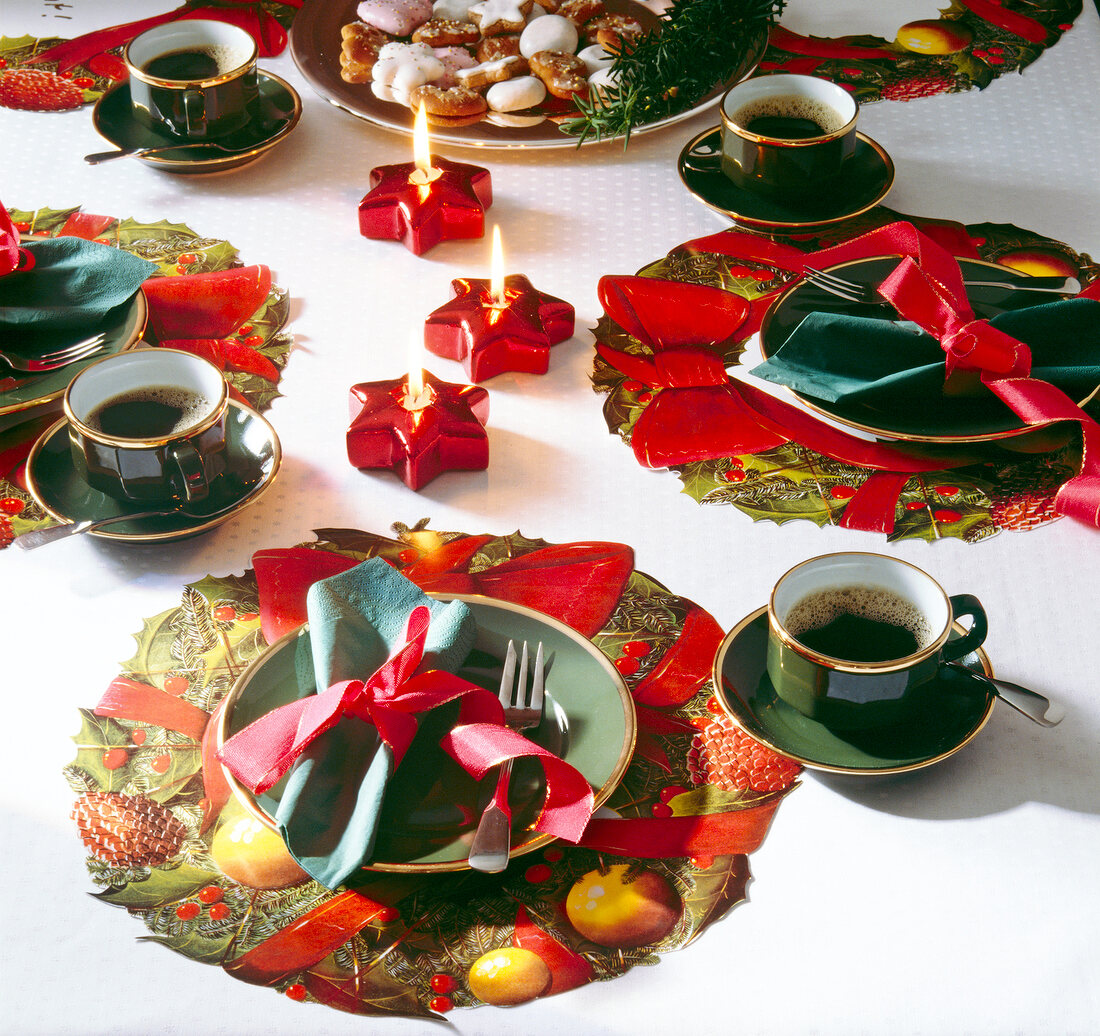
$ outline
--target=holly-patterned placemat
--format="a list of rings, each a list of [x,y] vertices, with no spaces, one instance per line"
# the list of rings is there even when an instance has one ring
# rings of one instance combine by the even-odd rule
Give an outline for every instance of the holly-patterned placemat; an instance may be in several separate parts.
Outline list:
[[[772,30],[769,48],[758,68],[758,74],[777,72],[808,74],[831,80],[853,93],[861,103],[883,100],[908,100],[943,93],[986,88],[997,78],[1022,71],[1071,29],[1082,8],[1081,0],[950,0],[936,19],[915,20],[899,26],[893,41],[870,35],[848,35],[831,38],[802,36],[784,29],[781,24]]]
[[[13,223],[22,234],[38,237],[78,236],[120,249],[157,264],[159,275],[180,277],[243,267],[236,248],[227,240],[201,235],[182,223],[154,222],[84,213],[79,207],[67,209],[9,210]],[[278,384],[293,344],[293,336],[285,330],[291,304],[287,291],[273,284],[264,302],[232,336],[212,347],[235,396],[262,413],[279,395]],[[55,411],[0,430],[0,549],[8,547],[15,536],[56,522],[33,501],[25,482],[25,461],[34,441],[58,416]],[[147,344],[155,344],[146,331]]]
[[[1027,530],[1057,519],[1053,506],[1054,493],[1080,468],[1080,435],[1054,449],[1024,453],[1011,440],[983,449],[981,464],[912,476],[901,490],[888,540],[957,538],[976,543],[1005,530]],[[838,461],[793,441],[752,455],[721,457],[671,467],[683,484],[683,491],[703,505],[730,505],[753,519],[783,523],[801,518],[821,526],[839,523],[849,502],[872,473],[870,469]],[[764,308],[767,299],[794,279],[793,274],[751,254],[751,244],[734,250],[737,254],[710,252],[687,243],[639,271],[642,276],[713,286],[742,296]],[[984,223],[964,228],[983,259],[1030,273],[1077,277],[1085,286],[1100,276],[1100,264],[1062,243],[1012,225]],[[595,391],[606,396],[602,409],[609,430],[629,443],[634,426],[655,396],[654,390],[627,375],[597,353],[592,378]],[[833,245],[907,216],[879,207],[838,229],[791,242],[807,252]],[[605,314],[594,331],[596,342],[624,352],[646,354],[650,351]],[[726,368],[740,364],[749,332],[729,344],[723,356]],[[767,240],[744,231],[736,231],[743,241]]]
[[[256,575],[212,577],[184,587],[180,604],[144,621],[135,650],[97,709],[81,710],[76,756],[64,773],[76,797],[73,812],[88,854],[87,866],[100,898],[144,922],[151,940],[247,982],[269,986],[292,999],[316,1002],[354,1013],[438,1016],[455,1008],[518,1003],[624,973],[694,941],[704,929],[744,899],[749,873],[746,853],[759,843],[780,800],[795,786],[799,768],[738,732],[716,703],[710,668],[723,631],[705,611],[633,567],[633,552],[622,544],[551,544],[527,537],[434,532],[423,522],[411,528],[396,524],[394,538],[353,530],[325,529],[304,548],[356,561],[380,555],[426,589],[496,587],[496,596],[537,607],[573,625],[599,629],[591,639],[621,671],[636,701],[639,734],[630,767],[606,805],[621,818],[647,824],[642,840],[651,845],[650,829],[687,817],[695,848],[678,857],[641,859],[562,843],[517,859],[499,876],[464,872],[428,875],[362,873],[355,887],[328,891],[300,871],[280,839],[232,800],[215,758],[211,715],[249,663],[264,649]],[[728,834],[756,824],[753,837]]]

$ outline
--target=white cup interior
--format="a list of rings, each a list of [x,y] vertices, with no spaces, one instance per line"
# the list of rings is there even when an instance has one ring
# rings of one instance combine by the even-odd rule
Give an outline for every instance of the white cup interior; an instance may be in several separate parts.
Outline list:
[[[201,424],[217,411],[225,393],[225,383],[221,372],[213,365],[195,355],[173,350],[157,349],[137,349],[114,355],[87,368],[76,376],[70,384],[66,396],[69,413],[79,422],[86,425],[90,415],[105,402],[128,393],[152,387],[167,386],[185,389],[207,401],[208,406],[194,415],[193,425]]]
[[[771,612],[776,622],[786,630],[787,617],[794,605],[808,596],[828,589],[856,586],[874,587],[890,591],[913,604],[925,618],[931,632],[929,643],[934,643],[947,633],[952,617],[950,603],[944,591],[932,577],[915,566],[887,556],[867,553],[841,553],[814,558],[797,566],[782,577],[776,585],[771,598]]]
[[[730,123],[741,128],[746,128],[735,117],[740,112],[758,107],[758,103],[777,98],[797,97],[807,99],[819,110],[823,108],[833,116],[828,125],[821,125],[826,134],[840,133],[857,117],[858,106],[854,97],[837,84],[811,76],[795,74],[776,74],[748,80],[737,85],[727,92],[722,102],[723,113]]]
[[[226,75],[245,68],[255,60],[257,49],[253,37],[238,26],[209,19],[194,19],[178,21],[155,27],[135,38],[126,49],[126,58],[134,70],[140,71],[148,62],[161,55],[183,50],[204,49],[210,51],[218,61],[218,76]]]

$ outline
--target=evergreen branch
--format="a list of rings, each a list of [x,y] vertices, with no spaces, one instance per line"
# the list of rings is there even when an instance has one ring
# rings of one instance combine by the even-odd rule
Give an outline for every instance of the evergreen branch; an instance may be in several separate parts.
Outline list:
[[[632,129],[687,111],[718,85],[732,78],[752,46],[760,46],[770,24],[779,16],[787,0],[673,0],[669,8],[660,15],[658,25],[629,48],[617,54],[611,67],[615,85],[575,102],[580,116],[562,123],[561,131],[578,137],[578,146],[590,137],[597,140],[623,135],[625,148]]]

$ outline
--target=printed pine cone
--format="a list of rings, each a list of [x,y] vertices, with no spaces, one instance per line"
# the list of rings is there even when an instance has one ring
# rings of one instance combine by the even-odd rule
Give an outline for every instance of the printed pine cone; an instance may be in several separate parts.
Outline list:
[[[728,716],[720,715],[705,726],[693,739],[686,760],[693,785],[711,784],[729,792],[749,788],[758,791],[776,791],[785,789],[794,781],[802,768],[798,764],[773,752],[736,727]]]
[[[186,834],[185,826],[166,809],[152,800],[120,793],[93,792],[82,796],[74,805],[72,816],[78,826],[82,840],[92,855],[109,863],[126,866],[150,866],[164,863],[179,851]]]

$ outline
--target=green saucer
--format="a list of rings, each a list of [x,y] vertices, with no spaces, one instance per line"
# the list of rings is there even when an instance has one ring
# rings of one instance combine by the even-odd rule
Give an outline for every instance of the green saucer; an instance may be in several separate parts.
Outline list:
[[[244,127],[216,140],[218,144],[234,150],[233,154],[225,154],[197,145],[183,144],[153,155],[138,156],[140,160],[165,171],[180,173],[200,173],[227,170],[252,162],[284,139],[296,127],[302,112],[301,98],[290,85],[272,73],[260,70],[258,74],[258,115]],[[119,149],[165,147],[178,143],[178,138],[140,123],[133,116],[129,84],[122,83],[101,97],[93,110],[93,124],[98,133]]]
[[[474,595],[431,594],[436,600],[464,600],[472,610],[478,629],[476,644],[459,675],[496,693],[508,640],[525,641],[534,649],[540,641],[550,662],[546,677],[546,703],[542,724],[524,734],[536,743],[565,759],[590,782],[597,807],[612,793],[629,764],[635,741],[635,713],[630,692],[610,660],[587,638],[550,616],[514,603]],[[479,785],[438,747],[438,740],[454,724],[456,708],[452,703],[424,715],[418,734],[387,790],[374,857],[366,870],[426,873],[469,869],[468,850],[480,815],[479,807],[494,787],[489,777]],[[299,687],[295,647],[300,636],[308,636],[308,628],[285,635],[253,662],[230,691],[216,736],[219,745],[262,715],[313,690]],[[530,852],[553,842],[552,836],[532,830],[543,799],[542,767],[535,761],[521,758],[516,764],[509,793],[513,814],[513,856]],[[273,829],[282,783],[255,797],[226,771],[234,795],[262,822]]]
[[[164,542],[190,537],[224,523],[256,500],[271,485],[279,469],[282,454],[278,437],[269,423],[252,409],[231,400],[227,416],[226,471],[212,483],[209,497],[189,513],[117,522],[88,534],[99,538],[130,542]],[[149,506],[115,499],[89,486],[74,468],[66,420],[55,422],[37,441],[27,460],[27,485],[36,502],[55,519],[67,523],[141,511]]]
[[[139,289],[130,300],[108,311],[100,321],[91,326],[61,331],[43,332],[30,329],[21,335],[12,330],[3,347],[13,352],[32,357],[52,352],[100,334],[104,336],[102,349],[86,359],[41,374],[26,374],[10,370],[6,365],[0,365],[0,384],[11,381],[13,386],[0,392],[0,416],[19,413],[23,417],[30,417],[30,411],[56,403],[60,406],[59,401],[70,381],[80,370],[110,354],[120,352],[134,345],[145,329],[147,308],[144,294]]]
[[[799,233],[845,221],[872,208],[885,198],[894,181],[894,165],[888,154],[878,143],[861,133],[857,134],[856,148],[846,165],[844,174],[828,197],[809,205],[791,206],[761,197],[754,192],[735,186],[722,172],[719,164],[722,146],[720,127],[714,127],[693,138],[682,150],[678,162],[679,176],[691,194],[708,206],[738,224],[779,233]]]
[[[716,656],[714,674],[718,697],[731,718],[749,735],[781,754],[814,769],[860,775],[892,774],[918,769],[943,760],[971,741],[989,720],[996,696],[974,691],[974,683],[964,675],[946,670],[934,687],[939,706],[936,712],[902,724],[857,731],[836,732],[802,714],[777,696],[766,670],[768,632],[767,609],[762,607],[742,620],[725,638]],[[983,649],[961,660],[968,668],[991,677],[993,671]]]

